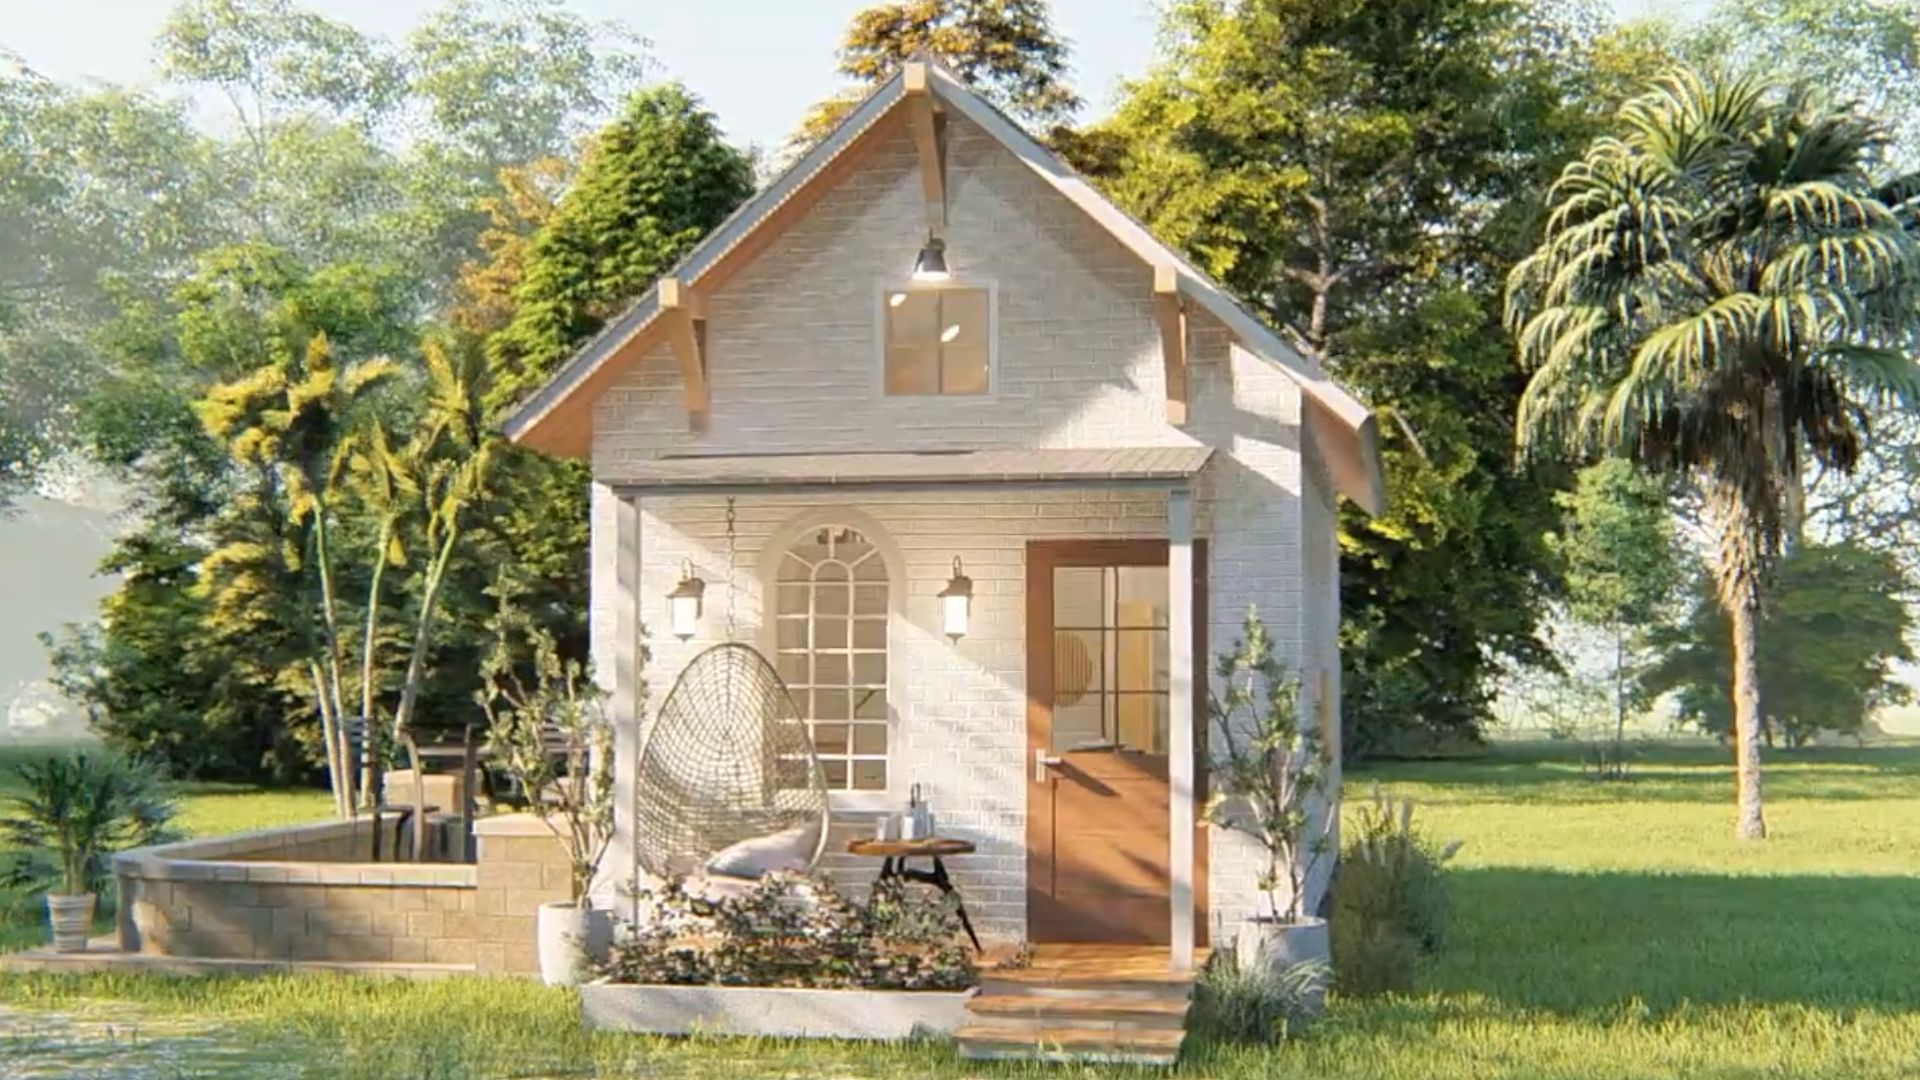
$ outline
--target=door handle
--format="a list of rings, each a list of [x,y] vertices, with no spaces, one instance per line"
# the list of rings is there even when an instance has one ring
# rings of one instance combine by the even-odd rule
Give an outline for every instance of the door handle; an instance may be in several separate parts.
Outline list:
[[[1036,748],[1034,752],[1035,767],[1034,772],[1034,779],[1036,783],[1044,783],[1050,779],[1049,769],[1060,767],[1063,763],[1063,759],[1057,756],[1049,756],[1044,748]]]

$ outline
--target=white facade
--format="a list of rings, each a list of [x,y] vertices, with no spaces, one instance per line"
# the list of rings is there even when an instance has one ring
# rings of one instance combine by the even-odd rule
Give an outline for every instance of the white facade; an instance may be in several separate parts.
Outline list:
[[[1227,330],[1200,312],[1191,316],[1191,420],[1181,428],[1169,424],[1150,268],[991,137],[959,119],[949,121],[949,254],[960,280],[992,283],[998,298],[994,391],[986,396],[890,398],[881,393],[875,309],[883,290],[901,285],[926,231],[914,142],[903,124],[759,258],[705,299],[710,418],[705,432],[689,432],[676,366],[665,344],[657,346],[594,403],[592,457],[596,476],[615,483],[627,467],[661,455],[1055,447],[1213,446],[1216,455],[1193,483],[1197,534],[1208,542],[1210,648],[1229,647],[1249,606],[1256,607],[1309,693],[1337,693],[1337,603],[1330,484],[1302,451],[1301,388],[1274,365],[1231,344]],[[979,854],[950,861],[983,935],[1019,939],[1025,928],[1026,737],[1025,546],[1030,539],[1167,538],[1167,487],[1088,484],[739,493],[730,569],[723,495],[620,495],[606,483],[594,490],[593,634],[596,668],[616,683],[644,626],[652,658],[642,673],[656,707],[689,657],[724,638],[731,607],[739,639],[766,646],[767,558],[807,525],[853,525],[883,547],[892,580],[889,807],[904,802],[907,783],[923,783],[947,833],[977,842]],[[1253,885],[1257,853],[1242,836],[1211,830],[1209,919],[1228,927],[1262,903]],[[666,598],[688,563],[710,585],[700,636],[683,643],[666,634]],[[972,631],[956,643],[939,634],[936,596],[958,555],[976,584]],[[876,804],[871,797],[842,796],[830,854]],[[858,880],[872,865],[831,853],[824,867]],[[635,746],[646,711],[622,716],[623,747]],[[624,846],[609,859],[611,874],[632,863]]]

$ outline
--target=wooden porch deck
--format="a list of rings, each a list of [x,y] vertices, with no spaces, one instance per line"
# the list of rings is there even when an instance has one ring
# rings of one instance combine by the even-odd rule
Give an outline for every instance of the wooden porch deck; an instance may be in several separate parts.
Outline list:
[[[1197,949],[1193,971],[1173,972],[1167,948],[1107,945],[1039,945],[1027,966],[1009,968],[991,967],[983,971],[981,991],[967,1004],[974,1021],[955,1033],[963,1058],[1170,1065],[1176,1061],[1183,1045],[1194,980],[1208,953]]]

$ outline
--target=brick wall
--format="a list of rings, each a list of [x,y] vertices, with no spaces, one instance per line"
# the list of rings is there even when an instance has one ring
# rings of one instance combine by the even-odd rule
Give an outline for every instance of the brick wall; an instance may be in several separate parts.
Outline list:
[[[1312,687],[1333,650],[1328,566],[1307,567],[1309,551],[1331,545],[1331,511],[1305,505],[1299,388],[1278,368],[1231,346],[1228,331],[1203,313],[1190,312],[1191,423],[1178,429],[1164,422],[1164,380],[1149,268],[985,134],[956,116],[949,127],[949,259],[959,279],[992,282],[999,298],[993,394],[977,398],[887,398],[878,392],[879,293],[902,280],[926,232],[913,140],[897,128],[852,177],[708,299],[707,358],[713,408],[706,433],[688,433],[675,366],[663,346],[629,369],[594,406],[594,475],[615,481],[625,463],[667,454],[1206,444],[1218,452],[1195,486],[1197,532],[1211,543],[1209,642],[1216,651],[1232,644],[1248,606],[1256,605],[1283,654]],[[986,934],[1011,938],[1025,932],[1024,545],[1029,538],[1165,537],[1164,494],[1096,486],[1085,488],[957,488],[928,493],[743,496],[735,577],[742,636],[760,643],[760,549],[808,520],[869,526],[898,562],[891,673],[894,801],[916,780],[925,784],[950,830],[980,842],[980,854],[953,865]],[[650,636],[652,704],[635,717],[619,702],[622,762],[637,752],[639,733],[688,657],[721,636],[727,574],[721,499],[643,498],[634,514],[603,484],[593,494],[592,637],[599,674],[611,688],[641,626],[665,627],[664,599],[688,559],[710,584],[703,636],[685,645],[659,633]],[[1214,832],[1210,889],[1216,925],[1256,910],[1256,851],[1243,836]],[[934,601],[957,554],[975,581],[974,631],[956,644],[938,634]],[[852,881],[874,869],[835,855],[826,867]],[[829,849],[863,820],[843,813]],[[617,846],[610,863],[631,867],[632,853]]]
[[[532,817],[513,815],[478,822],[479,864],[362,863],[294,858],[297,851],[364,850],[366,823],[329,823],[143,849],[116,856],[122,949],[149,954],[227,960],[458,965],[485,973],[530,973],[537,970],[534,926],[538,904],[567,896],[565,853],[558,840]]]
[[[538,971],[536,936],[537,909],[543,902],[569,899],[569,870],[564,847],[549,828],[532,815],[520,814],[483,819],[475,826],[478,849],[474,897],[478,941],[473,960],[481,973],[531,974]]]

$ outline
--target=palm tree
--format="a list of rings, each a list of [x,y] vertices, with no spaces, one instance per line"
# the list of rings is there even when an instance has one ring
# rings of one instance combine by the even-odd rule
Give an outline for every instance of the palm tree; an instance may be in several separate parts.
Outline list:
[[[1764,838],[1759,752],[1762,715],[1755,643],[1756,619],[1797,503],[1802,458],[1849,473],[1861,456],[1872,411],[1920,402],[1920,371],[1912,361],[1920,254],[1910,236],[1913,185],[1900,180],[1877,188],[1868,177],[1882,144],[1879,128],[1850,108],[1833,108],[1816,92],[1752,77],[1706,77],[1683,68],[1620,110],[1618,134],[1598,139],[1553,185],[1544,241],[1509,277],[1507,318],[1531,377],[1516,423],[1521,452],[1623,457],[1693,481],[1703,502],[1713,546],[1708,559],[1732,635],[1739,837]]]
[[[338,501],[360,429],[360,419],[378,391],[400,372],[391,359],[379,358],[340,367],[325,335],[314,335],[301,358],[283,354],[247,376],[212,388],[196,409],[208,434],[225,445],[236,463],[260,476],[300,539],[302,549],[284,560],[296,568],[311,568],[317,602],[318,644],[306,660],[320,715],[328,766],[339,816],[349,816],[355,808],[349,754],[343,725],[347,701],[334,546]],[[232,542],[208,556],[208,575],[216,606],[242,608],[258,596],[252,569],[263,554],[258,543]]]

